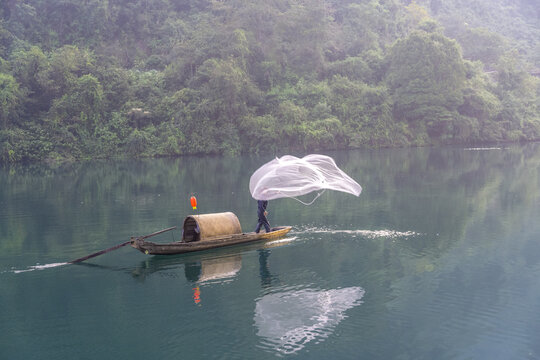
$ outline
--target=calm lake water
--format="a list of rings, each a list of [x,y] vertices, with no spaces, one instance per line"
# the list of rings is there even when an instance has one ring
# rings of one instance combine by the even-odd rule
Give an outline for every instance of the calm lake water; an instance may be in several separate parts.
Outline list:
[[[269,219],[272,225],[293,225],[291,233],[284,239],[194,254],[164,257],[146,256],[128,246],[93,259],[82,265],[56,265],[129,240],[130,236],[142,235],[182,223],[184,217],[192,213],[188,196],[196,194],[200,213],[231,211],[237,214],[245,232],[256,227],[256,202],[249,196],[249,176],[272,156],[228,158],[214,157],[97,162],[50,167],[46,165],[22,165],[0,168],[0,359],[270,359],[275,358],[322,359],[540,359],[540,143],[486,148],[401,149],[326,153],[364,188],[360,197],[328,190],[309,207],[289,198],[269,202]],[[154,241],[169,242],[181,238],[179,231],[159,235]]]

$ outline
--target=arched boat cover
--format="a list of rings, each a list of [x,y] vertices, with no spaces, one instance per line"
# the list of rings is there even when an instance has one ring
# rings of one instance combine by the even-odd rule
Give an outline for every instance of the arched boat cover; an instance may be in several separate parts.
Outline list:
[[[240,223],[236,215],[231,212],[224,212],[222,213],[218,213],[195,215],[190,215],[185,218],[183,225],[183,234],[182,238],[184,242],[203,241],[219,236],[237,234],[242,234],[242,229]]]

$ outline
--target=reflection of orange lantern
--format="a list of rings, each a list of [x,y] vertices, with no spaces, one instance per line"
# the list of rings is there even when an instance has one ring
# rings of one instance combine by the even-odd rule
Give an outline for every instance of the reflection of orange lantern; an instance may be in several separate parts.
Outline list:
[[[195,304],[199,304],[201,300],[200,297],[200,288],[198,287],[194,288],[193,287],[194,293],[193,297]]]
[[[195,210],[196,210],[197,205],[197,201],[195,196],[191,196],[190,201],[191,205],[194,211]]]

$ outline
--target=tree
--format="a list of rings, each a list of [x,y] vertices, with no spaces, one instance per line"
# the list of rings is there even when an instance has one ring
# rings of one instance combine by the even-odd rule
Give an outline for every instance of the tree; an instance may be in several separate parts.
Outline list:
[[[195,77],[190,85],[195,88],[200,89],[204,98],[208,99],[207,110],[212,114],[211,117],[219,122],[224,122],[233,121],[246,114],[250,105],[257,103],[260,98],[260,93],[247,74],[238,64],[234,59],[221,60],[219,59],[209,59],[200,67]]]
[[[39,112],[48,110],[51,104],[51,96],[47,93],[47,89],[42,85],[42,74],[49,69],[49,62],[46,56],[38,46],[33,46],[27,50],[22,49],[15,51],[11,54],[10,62],[12,66],[12,73],[21,85],[27,95],[24,100],[25,116],[32,117],[38,116]]]
[[[283,58],[282,65],[289,68],[300,74],[305,75],[316,73],[322,70],[324,65],[324,55],[330,23],[329,13],[324,0],[316,1],[303,1],[295,2],[288,11],[284,12],[278,23],[277,30],[279,34],[279,41]]]
[[[463,116],[455,125],[455,136],[458,141],[468,142],[489,141],[497,141],[502,140],[501,129],[495,121],[502,109],[502,105],[499,99],[493,91],[493,86],[487,76],[482,71],[482,64],[478,62],[476,63],[466,62],[467,67],[472,68],[467,71],[471,73],[470,78],[466,80],[466,85],[463,91],[464,97],[464,102],[459,108],[459,113]]]
[[[51,53],[48,67],[39,73],[39,78],[40,84],[51,98],[56,98],[61,96],[67,92],[74,84],[80,76],[93,73],[95,69],[95,59],[93,54],[90,50],[82,49],[73,45],[67,45],[58,49]]]
[[[15,118],[17,118],[22,109],[20,109],[21,99],[23,94],[18,84],[13,76],[8,74],[0,73],[0,120],[1,128],[5,128],[9,126],[10,123],[13,123]]]
[[[221,60],[215,59],[210,59],[201,66],[191,85],[199,89],[205,101],[200,108],[200,112],[206,114],[218,131],[214,136],[218,136],[217,143],[221,142],[220,151],[232,153],[238,153],[241,148],[238,127],[239,121],[250,112],[250,107],[259,102],[261,94],[251,80],[248,75],[234,59]]]
[[[332,108],[332,112],[343,124],[344,135],[341,139],[342,143],[340,147],[350,146],[354,147],[369,146],[373,147],[395,145],[404,145],[403,140],[398,136],[396,127],[392,118],[390,98],[386,86],[371,86],[365,83],[355,82],[341,76],[334,76],[330,83],[332,94],[329,103]]]
[[[425,22],[430,20],[431,18],[428,13],[426,8],[418,4],[414,0],[405,7],[404,22],[405,20],[405,28],[410,31],[411,30],[416,29]]]
[[[509,53],[502,57],[497,65],[498,81],[496,92],[503,105],[502,110],[499,114],[498,121],[506,131],[506,140],[516,141],[519,140],[537,140],[540,136],[540,112],[538,100],[538,94],[540,87],[540,81],[527,73],[515,54]]]
[[[103,98],[103,88],[95,76],[87,74],[76,79],[71,87],[60,99],[56,99],[53,104],[50,111],[55,123],[67,125],[71,124],[78,125],[75,127],[78,131],[83,129],[90,132],[100,123]]]
[[[355,3],[344,6],[339,18],[342,24],[343,38],[343,43],[346,55],[354,57],[359,56],[369,50],[378,50],[383,42],[390,41],[395,36],[396,30],[395,12],[394,3],[390,1],[372,0],[367,2]]]
[[[506,43],[503,37],[484,28],[467,28],[465,32],[458,37],[458,39],[463,49],[463,57],[473,61],[478,60],[482,61],[485,65],[491,65],[495,64],[504,52],[506,47]]]
[[[5,28],[5,24],[4,21],[1,16],[1,11],[0,13],[0,57],[6,57],[8,48],[11,46],[13,38],[11,33]]]
[[[457,108],[463,101],[463,89],[465,85],[465,68],[459,48],[455,41],[449,39],[438,33],[429,33],[421,31],[415,31],[406,38],[397,41],[389,53],[389,68],[386,80],[389,87],[394,105],[394,116],[396,120],[408,122],[419,136],[429,135],[433,139],[447,139],[453,132],[453,123],[458,115]]]

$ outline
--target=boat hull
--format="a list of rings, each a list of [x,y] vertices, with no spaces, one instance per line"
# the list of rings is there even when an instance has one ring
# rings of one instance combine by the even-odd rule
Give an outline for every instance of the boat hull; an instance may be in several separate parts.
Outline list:
[[[257,233],[253,232],[218,236],[201,241],[185,242],[177,242],[160,244],[146,241],[141,238],[134,238],[131,242],[131,246],[145,254],[158,255],[170,255],[187,253],[191,252],[207,250],[221,247],[247,243],[262,240],[268,240],[280,238],[284,236],[291,230],[291,226],[275,227],[269,233],[263,232]]]

